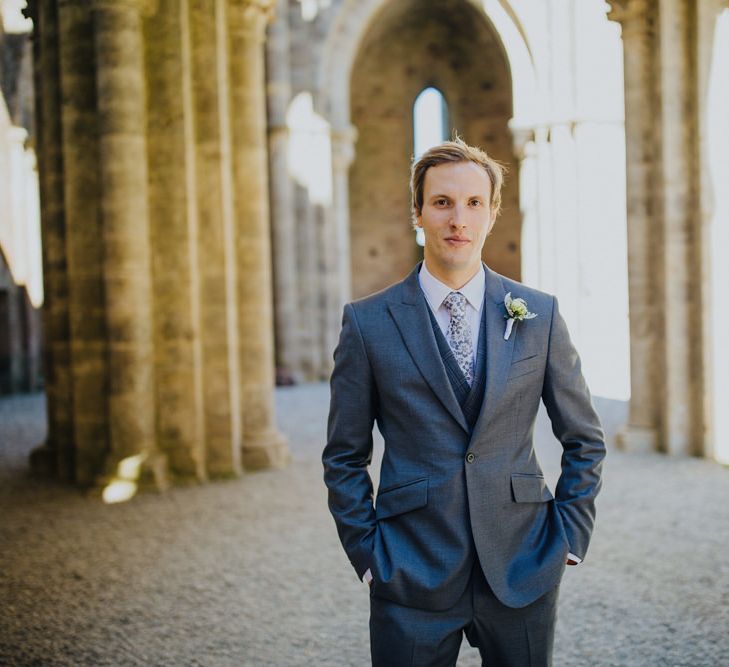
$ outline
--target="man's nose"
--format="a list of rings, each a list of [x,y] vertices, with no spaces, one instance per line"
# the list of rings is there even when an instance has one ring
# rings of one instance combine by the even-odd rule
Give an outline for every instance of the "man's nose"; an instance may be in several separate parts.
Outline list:
[[[463,207],[459,204],[455,204],[452,209],[450,220],[450,224],[455,227],[460,227],[465,226],[465,220]]]

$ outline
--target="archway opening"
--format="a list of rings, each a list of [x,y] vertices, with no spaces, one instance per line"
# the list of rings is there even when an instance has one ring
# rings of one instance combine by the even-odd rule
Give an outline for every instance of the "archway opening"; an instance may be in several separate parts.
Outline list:
[[[418,95],[413,106],[413,122],[414,156],[416,160],[428,149],[442,142],[448,138],[448,109],[446,100],[442,93],[436,88],[429,86]],[[415,230],[415,238],[418,246],[423,247],[425,243],[424,231],[420,227]]]
[[[413,106],[414,154],[416,159],[428,149],[444,140],[448,137],[448,108],[446,100],[441,91],[436,88],[429,86],[419,93]]]

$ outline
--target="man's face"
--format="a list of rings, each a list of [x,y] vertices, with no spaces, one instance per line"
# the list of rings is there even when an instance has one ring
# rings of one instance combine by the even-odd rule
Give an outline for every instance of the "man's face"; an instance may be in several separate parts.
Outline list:
[[[490,180],[485,170],[473,162],[445,163],[428,169],[425,175],[422,210],[416,222],[425,231],[425,259],[429,268],[441,281],[446,277],[468,280],[480,267],[482,247],[493,224],[489,203],[491,190]]]

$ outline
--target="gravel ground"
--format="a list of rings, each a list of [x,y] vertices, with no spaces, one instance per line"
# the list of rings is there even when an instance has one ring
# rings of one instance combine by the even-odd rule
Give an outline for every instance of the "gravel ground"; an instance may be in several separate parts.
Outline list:
[[[277,390],[277,405],[281,428],[289,435],[294,463],[285,470],[246,474],[240,479],[139,495],[129,502],[105,507],[99,499],[57,484],[32,480],[27,471],[27,453],[44,438],[44,400],[41,394],[0,399],[0,665],[188,665],[223,666],[368,665],[368,595],[342,553],[326,504],[319,457],[324,438],[328,388],[322,384]],[[568,569],[562,586],[555,655],[555,666],[729,666],[729,470],[706,460],[666,458],[660,455],[626,455],[609,446],[604,490],[598,502],[598,523],[588,558],[581,566]],[[557,478],[560,451],[542,414],[538,434],[538,452],[548,478]],[[624,418],[625,405],[601,400],[598,405],[610,437]],[[477,652],[464,643],[458,665],[480,665]]]

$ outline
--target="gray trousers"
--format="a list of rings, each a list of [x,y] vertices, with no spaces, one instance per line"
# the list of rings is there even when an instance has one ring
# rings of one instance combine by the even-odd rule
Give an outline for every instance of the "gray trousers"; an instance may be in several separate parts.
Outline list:
[[[470,644],[479,649],[484,667],[551,667],[559,585],[526,607],[518,609],[508,607],[499,602],[489,587],[477,562],[473,569],[469,583],[459,601],[449,610],[436,612],[406,607],[376,596],[370,596],[370,642],[373,667],[436,667],[455,666],[464,632]]]

